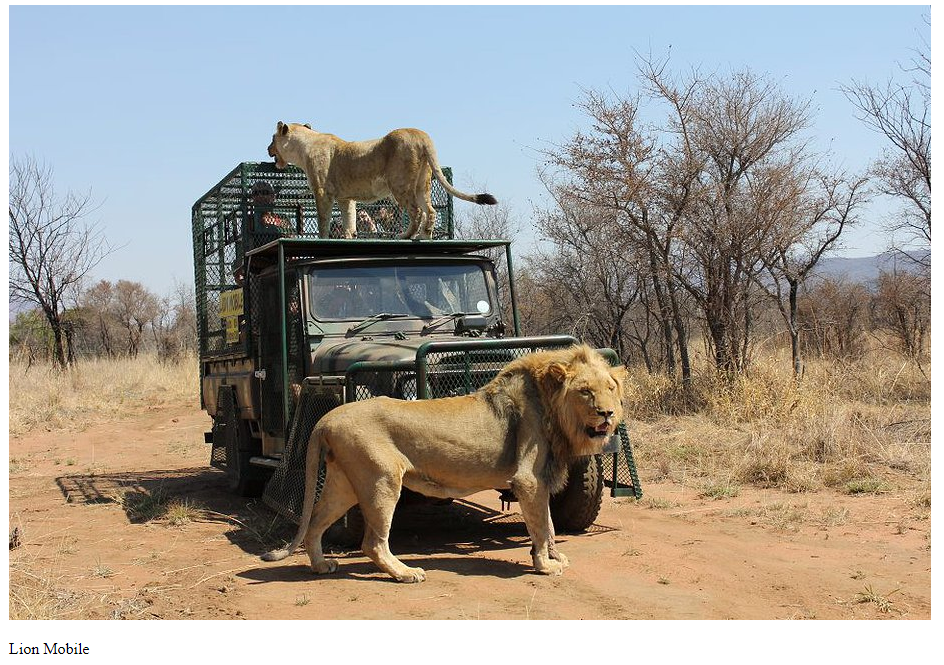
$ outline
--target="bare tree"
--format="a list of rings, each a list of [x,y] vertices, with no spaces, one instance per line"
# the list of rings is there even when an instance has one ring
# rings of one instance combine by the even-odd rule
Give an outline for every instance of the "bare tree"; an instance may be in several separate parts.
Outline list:
[[[137,357],[140,350],[145,331],[160,310],[161,304],[156,296],[140,283],[127,280],[120,280],[114,284],[114,295],[112,303],[112,313],[119,326],[124,330],[126,337],[126,352],[131,357]]]
[[[683,243],[691,273],[676,271],[676,276],[704,313],[717,368],[728,373],[743,370],[748,362],[747,353],[753,319],[751,303],[756,276],[761,268],[760,256],[778,232],[778,220],[755,215],[759,204],[755,180],[775,172],[780,165],[796,162],[805,145],[798,141],[800,132],[809,125],[808,103],[787,98],[774,83],[745,69],[727,77],[713,76],[697,84],[690,103],[676,119],[687,144],[679,149],[695,151],[686,161],[705,165],[699,175],[700,188],[683,219]],[[677,85],[667,81],[659,68],[651,67],[646,73],[655,88],[676,91]]]
[[[595,345],[613,348],[622,359],[628,355],[626,328],[629,311],[637,300],[639,289],[636,276],[629,264],[629,248],[621,241],[612,210],[601,210],[574,200],[564,188],[550,191],[558,199],[556,208],[538,214],[537,225],[553,248],[529,256],[530,273],[547,286],[547,295],[556,324]]]
[[[592,122],[589,131],[578,132],[565,145],[546,151],[551,166],[559,168],[568,196],[614,214],[600,215],[621,230],[621,244],[645,258],[666,351],[666,368],[674,373],[673,347],[678,348],[684,382],[690,375],[682,291],[701,312],[718,369],[731,374],[747,366],[755,306],[759,298],[756,277],[763,268],[762,257],[784,220],[757,214],[763,192],[759,182],[800,161],[806,149],[801,133],[809,124],[808,102],[787,97],[773,81],[747,70],[705,76],[695,71],[685,79],[668,73],[666,60],[641,59],[639,73],[644,90],[639,96],[610,99],[600,93],[588,92],[583,107]],[[640,118],[643,99],[668,110],[663,122],[644,123]]]
[[[673,204],[684,206],[684,191],[670,191],[676,186],[681,190],[690,185],[691,170],[677,169],[671,155],[659,147],[656,132],[639,122],[640,97],[612,98],[595,91],[587,91],[580,106],[592,122],[589,131],[579,131],[564,145],[544,152],[550,161],[541,176],[550,192],[557,186],[561,194],[595,212],[584,220],[584,224],[598,224],[604,220],[614,226],[609,238],[637,258],[634,268],[638,277],[651,283],[655,307],[644,306],[647,316],[655,316],[662,343],[662,365],[670,376],[676,372],[676,345],[684,383],[691,377],[688,350],[688,336],[681,308],[679,288],[671,273],[670,266],[680,211],[672,208]],[[647,327],[644,337],[635,325],[629,336],[645,346],[651,332]],[[647,348],[639,347],[648,366],[653,366]],[[550,168],[559,169],[559,174],[550,174]],[[668,201],[675,194],[679,198]]]
[[[841,174],[833,175],[813,172],[804,173],[795,168],[787,172],[776,173],[768,180],[764,191],[758,193],[756,199],[762,203],[755,213],[760,217],[766,216],[778,219],[779,232],[774,236],[768,252],[761,257],[768,272],[764,278],[756,276],[757,283],[773,298],[786,324],[791,340],[792,363],[795,377],[800,378],[803,373],[800,339],[801,327],[798,305],[798,299],[801,287],[825,253],[835,246],[845,228],[856,221],[857,210],[864,201],[865,177],[848,178]]]
[[[179,352],[174,333],[174,314],[170,298],[166,296],[156,299],[156,306],[152,312],[152,317],[149,324],[158,358],[164,360],[178,358]]]
[[[866,126],[884,136],[890,145],[872,167],[882,193],[904,201],[905,207],[902,217],[893,222],[890,231],[905,233],[905,241],[923,246],[931,246],[931,65],[929,44],[925,41],[910,65],[901,67],[910,80],[902,83],[891,78],[882,84],[871,84],[861,81],[853,81],[849,86],[841,86],[841,90],[858,111],[858,117]],[[915,259],[926,268],[930,268],[930,254],[915,255],[905,252],[906,256]],[[930,26],[930,18],[926,17],[926,21]]]
[[[175,282],[170,294],[160,298],[155,298],[155,306],[150,324],[150,328],[158,355],[161,360],[178,361],[184,353],[196,350],[196,322],[193,291],[188,285]]]
[[[501,202],[494,206],[477,206],[473,209],[467,207],[465,213],[456,218],[456,238],[469,239],[512,239],[521,233],[522,227],[520,221],[513,217],[507,205]],[[503,248],[495,248],[486,252],[494,262],[496,267],[498,295],[503,312],[503,321],[508,322],[513,320],[511,306],[511,287],[508,280],[508,271],[506,267],[506,254]]]
[[[113,284],[106,280],[101,280],[84,291],[79,297],[79,304],[85,311],[91,328],[95,331],[96,341],[101,353],[109,357],[115,355],[117,351],[114,340],[116,322],[113,315],[115,294]]]
[[[196,352],[198,345],[197,322],[195,300],[193,285],[175,281],[170,298],[174,313],[174,331],[178,341],[178,345],[181,352]]]
[[[520,324],[523,335],[537,335],[552,334],[560,332],[549,320],[553,310],[548,298],[546,285],[540,282],[541,276],[532,273],[532,268],[526,258],[524,262],[518,266],[515,276]]]
[[[920,369],[930,331],[930,297],[925,291],[922,277],[912,272],[904,271],[884,271],[879,275],[877,292],[873,298],[872,309],[873,322],[876,327],[891,337],[898,351],[911,358]]]
[[[60,198],[55,191],[52,169],[30,157],[10,159],[9,247],[10,302],[31,303],[39,307],[49,324],[53,338],[53,363],[60,368],[67,366],[66,342],[67,326],[63,318],[65,299],[112,249],[95,224],[84,224],[83,220],[95,209],[89,194],[77,194],[70,191]]]
[[[868,330],[871,295],[864,284],[847,280],[841,276],[813,279],[814,284],[807,282],[798,299],[798,308],[800,323],[807,333],[798,339],[804,354],[817,354],[821,357],[846,358],[859,356],[864,350],[863,339]]]

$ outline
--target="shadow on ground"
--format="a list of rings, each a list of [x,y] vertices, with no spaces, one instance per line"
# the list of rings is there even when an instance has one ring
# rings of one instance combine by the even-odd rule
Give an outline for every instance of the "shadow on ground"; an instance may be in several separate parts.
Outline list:
[[[251,584],[280,582],[287,583],[307,582],[316,579],[350,579],[359,581],[398,583],[391,577],[382,571],[371,561],[366,561],[362,558],[355,561],[347,561],[343,558],[339,558],[339,567],[334,573],[316,576],[310,570],[305,557],[301,563],[269,566],[246,571],[236,575],[248,580],[252,580]],[[448,571],[464,576],[476,576],[495,577],[509,579],[532,573],[536,575],[530,565],[493,559],[463,556],[420,557],[397,553],[398,557],[408,566],[422,568],[428,571]]]
[[[130,523],[139,524],[167,519],[171,507],[182,502],[193,509],[193,518],[200,521],[224,523],[231,527],[224,535],[235,545],[250,554],[259,555],[292,540],[297,526],[281,517],[258,500],[238,497],[228,492],[225,474],[215,469],[193,468],[169,471],[125,472],[112,474],[74,475],[59,477],[56,482],[67,502],[77,504],[116,504],[123,509]],[[516,563],[477,559],[469,554],[529,547],[529,538],[522,517],[516,512],[502,512],[469,500],[433,504],[414,500],[402,500],[395,516],[390,539],[391,549],[411,565],[423,567],[425,561],[434,569],[450,570],[464,575],[517,576],[530,569]],[[343,559],[363,557],[358,547],[344,548],[326,541],[325,550],[333,556],[342,555],[340,574],[365,579],[390,579],[378,571],[372,562],[360,560],[345,563]],[[312,578],[303,553],[299,564],[266,566],[244,573],[249,578],[261,582],[302,580]],[[589,535],[613,531],[611,527],[595,524],[587,531]]]
[[[225,473],[205,467],[167,471],[125,472],[110,474],[73,475],[56,478],[56,482],[67,502],[75,504],[115,504],[123,509],[130,523],[137,524],[166,520],[174,505],[188,506],[190,518],[199,521],[224,523],[232,527],[225,535],[235,544],[247,552],[257,554],[264,552],[280,538],[290,538],[295,527],[278,516],[257,499],[248,499],[236,496],[228,491]]]

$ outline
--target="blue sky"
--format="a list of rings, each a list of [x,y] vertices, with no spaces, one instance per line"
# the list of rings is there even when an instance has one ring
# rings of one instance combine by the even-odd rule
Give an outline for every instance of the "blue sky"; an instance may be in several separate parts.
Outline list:
[[[396,127],[420,126],[434,138],[442,164],[453,166],[455,183],[466,191],[488,189],[528,226],[533,206],[547,203],[536,173],[542,147],[563,141],[588,122],[574,106],[586,87],[630,94],[636,89],[634,51],[660,53],[671,47],[672,68],[680,72],[697,65],[709,70],[747,67],[773,77],[791,95],[811,99],[815,114],[810,136],[849,170],[863,170],[885,144],[854,118],[854,110],[837,87],[854,79],[885,80],[930,34],[922,17],[928,6],[713,6],[233,7],[11,7],[9,13],[9,153],[16,156],[30,154],[53,167],[59,190],[89,191],[102,205],[94,216],[120,248],[97,268],[96,278],[137,280],[163,294],[177,281],[192,283],[191,204],[241,161],[267,161],[266,148],[277,120],[306,122],[350,140],[376,137]],[[881,252],[886,239],[876,230],[888,206],[872,205],[861,228],[847,235],[845,254],[855,256]],[[526,252],[534,237],[525,232],[518,254]]]

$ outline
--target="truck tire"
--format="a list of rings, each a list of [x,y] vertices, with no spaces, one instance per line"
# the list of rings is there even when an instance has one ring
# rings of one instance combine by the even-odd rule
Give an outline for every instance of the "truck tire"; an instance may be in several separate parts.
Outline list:
[[[555,530],[561,532],[584,532],[591,526],[598,515],[602,504],[603,486],[603,476],[602,459],[599,454],[579,459],[570,469],[566,486],[562,491],[550,497],[550,511]]]
[[[329,528],[324,535],[324,540],[347,550],[359,549],[362,544],[365,532],[365,522],[359,506],[354,506],[348,510],[346,514]]]
[[[262,493],[269,474],[264,470],[250,464],[250,458],[261,453],[260,443],[251,436],[248,422],[240,418],[233,387],[220,387],[218,398],[218,407],[213,427],[214,446],[223,446],[226,452],[226,472],[228,488],[237,495],[245,497],[259,497]]]

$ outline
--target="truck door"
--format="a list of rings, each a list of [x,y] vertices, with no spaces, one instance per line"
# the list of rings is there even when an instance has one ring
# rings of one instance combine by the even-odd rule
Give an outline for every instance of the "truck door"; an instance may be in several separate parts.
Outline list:
[[[257,290],[254,296],[258,301],[255,311],[259,313],[256,322],[258,331],[257,350],[257,378],[260,382],[261,426],[264,434],[267,438],[280,440],[279,451],[283,447],[288,423],[290,423],[298,397],[297,392],[306,374],[306,357],[301,313],[300,288],[297,271],[291,270],[285,272],[285,287],[286,309],[282,311],[280,305],[279,277],[277,272],[261,276],[257,281]],[[283,328],[285,342],[283,346]]]

